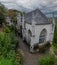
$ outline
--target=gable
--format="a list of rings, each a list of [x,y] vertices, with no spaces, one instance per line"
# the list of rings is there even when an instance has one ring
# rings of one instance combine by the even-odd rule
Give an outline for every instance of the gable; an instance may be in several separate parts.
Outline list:
[[[34,22],[35,20],[36,24],[40,24],[38,25],[43,24],[50,24],[50,22],[48,18],[38,9],[35,10],[30,12],[26,14],[25,15],[25,21],[30,24],[32,24],[33,20],[32,22],[33,19],[32,14],[33,12],[35,19],[34,17]]]

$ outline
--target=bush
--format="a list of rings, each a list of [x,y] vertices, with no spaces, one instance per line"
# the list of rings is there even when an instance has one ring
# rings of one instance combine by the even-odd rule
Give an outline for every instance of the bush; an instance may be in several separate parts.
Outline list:
[[[7,58],[10,59],[14,60],[16,55],[15,50],[10,50],[7,54]]]
[[[6,37],[6,34],[2,32],[0,32],[0,55],[3,55],[6,56],[7,50],[6,48],[7,48],[8,45],[7,43],[9,43],[8,40],[5,40],[9,38]],[[6,37],[6,38],[5,38]]]
[[[16,37],[14,33],[7,33],[9,34],[2,32],[0,32],[0,55],[8,56],[7,55],[7,54],[10,50],[15,49],[16,41],[17,43]]]
[[[51,46],[50,42],[48,40],[45,45],[45,47],[50,48]]]
[[[56,22],[55,29],[54,35],[53,46],[54,52],[57,56],[57,24]],[[57,21],[57,20],[56,19],[56,21]]]
[[[54,65],[55,60],[54,56],[44,56],[46,57],[42,57],[39,61],[39,65]]]
[[[7,57],[4,58],[3,56],[0,56],[0,65],[23,65],[23,58],[20,52],[16,53],[15,54],[15,50],[11,50],[9,51],[11,52],[7,53]]]
[[[45,53],[46,49],[45,46],[43,46],[39,48],[39,52],[41,53]]]
[[[4,31],[7,33],[10,33],[10,30],[7,26]]]
[[[54,36],[53,43],[57,43],[57,22],[55,26]]]
[[[17,65],[22,65],[23,63],[23,57],[20,51],[16,53],[16,62],[15,60],[16,64]]]
[[[0,61],[0,65],[17,65],[21,65],[23,60],[22,61],[23,58],[20,52],[20,50],[17,54],[15,51],[16,45],[18,42],[17,38],[15,34],[16,33],[10,32],[12,33],[8,33],[8,31],[6,32],[0,32],[0,58],[1,58]],[[2,56],[2,59],[1,57]],[[17,58],[18,58],[18,59],[17,60]],[[4,62],[5,62],[5,63],[4,64]],[[7,62],[7,63],[6,64],[6,62]],[[1,63],[2,63],[3,64],[1,64]]]
[[[16,33],[17,32],[17,28],[16,25],[11,25],[10,27],[9,25],[9,30],[10,28],[11,32],[15,32]]]
[[[48,50],[50,49],[51,45],[49,42],[46,43],[42,45],[39,45],[39,52],[44,53]]]
[[[57,44],[55,42],[53,45],[53,50],[56,55],[57,55]]]
[[[0,57],[0,65],[14,65],[14,62],[13,64],[12,60],[6,58]]]
[[[16,48],[16,44],[19,43],[17,38],[15,34],[16,33],[11,32],[10,35],[11,43],[11,47],[10,45],[11,49],[15,49]]]

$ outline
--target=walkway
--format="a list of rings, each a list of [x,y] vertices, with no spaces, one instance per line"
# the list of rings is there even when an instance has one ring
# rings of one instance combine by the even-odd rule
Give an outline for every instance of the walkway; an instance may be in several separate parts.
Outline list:
[[[42,56],[46,54],[35,53],[37,54],[32,54],[30,53],[28,48],[26,44],[23,42],[21,38],[19,38],[19,44],[20,48],[24,54],[23,56],[24,58],[24,65],[38,65],[38,59]]]

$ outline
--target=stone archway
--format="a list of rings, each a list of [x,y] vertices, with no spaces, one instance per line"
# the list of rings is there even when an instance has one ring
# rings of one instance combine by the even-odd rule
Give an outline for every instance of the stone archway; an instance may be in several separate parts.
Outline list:
[[[44,43],[46,41],[47,31],[46,29],[43,29],[40,34],[39,41],[39,43]]]

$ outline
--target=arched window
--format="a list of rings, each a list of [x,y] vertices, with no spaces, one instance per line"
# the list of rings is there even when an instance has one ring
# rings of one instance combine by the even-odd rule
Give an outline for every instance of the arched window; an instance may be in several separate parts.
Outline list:
[[[28,30],[28,35],[29,33],[31,37],[32,35],[32,34],[30,30]]]
[[[47,33],[46,29],[43,29],[40,34],[39,41],[39,43],[44,43],[46,41],[46,37]]]
[[[31,41],[31,38],[32,34],[30,30],[28,30],[28,43],[32,42]]]
[[[52,24],[52,32],[54,29],[54,24]]]

